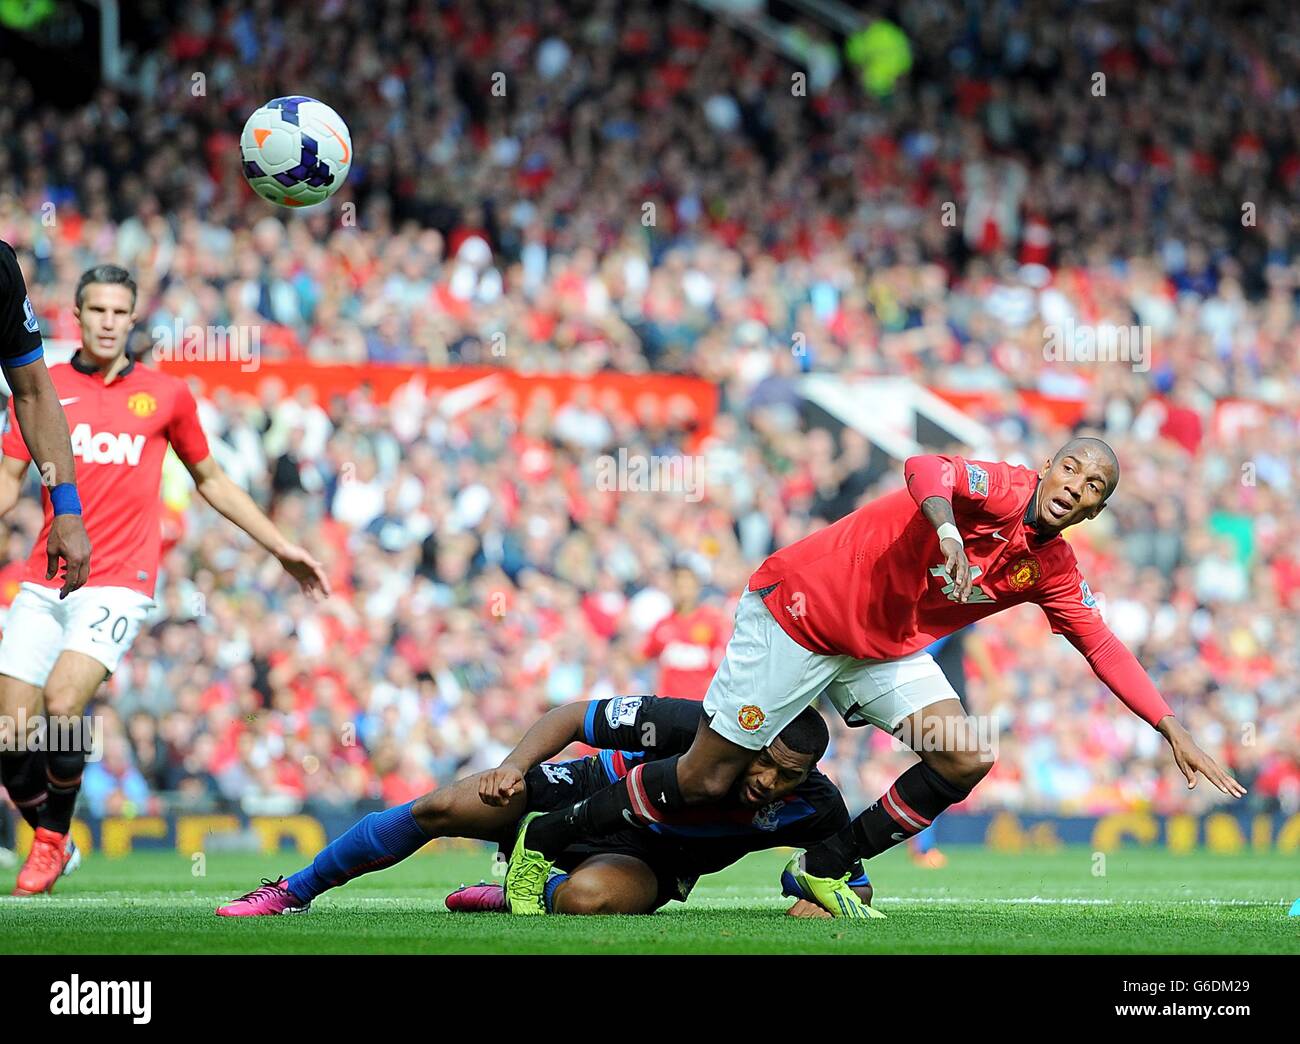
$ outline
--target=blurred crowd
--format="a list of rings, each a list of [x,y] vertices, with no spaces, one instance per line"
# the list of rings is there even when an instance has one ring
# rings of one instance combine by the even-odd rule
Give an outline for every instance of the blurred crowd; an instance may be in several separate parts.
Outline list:
[[[460,415],[414,392],[380,405],[363,389],[332,401],[271,383],[258,400],[205,393],[200,409],[215,450],[288,532],[327,563],[337,594],[315,607],[202,504],[175,513],[155,624],[108,686],[101,710],[113,720],[104,760],[87,769],[83,811],[104,815],[171,804],[262,811],[396,802],[498,761],[539,712],[569,700],[645,690],[699,695],[722,651],[736,597],[763,556],[900,482],[865,438],[808,427],[796,386],[802,373],[904,374],[942,391],[982,396],[972,410],[992,434],[969,455],[1039,464],[1070,431],[1022,409],[1018,391],[1085,399],[1083,427],[1111,439],[1126,469],[1112,509],[1070,537],[1112,623],[1204,746],[1245,778],[1255,809],[1300,811],[1300,529],[1290,504],[1300,483],[1297,203],[1300,37],[1287,5],[1260,4],[1247,20],[1213,3],[1163,0],[1126,10],[1061,2],[907,3],[891,13],[912,42],[913,69],[882,99],[848,77],[801,92],[785,60],[687,4],[547,3],[187,3],[181,11],[147,0],[133,14],[129,90],[101,89],[77,112],[52,110],[11,70],[0,70],[0,237],[18,248],[46,336],[76,336],[69,306],[80,271],[98,260],[126,263],[141,284],[136,349],[158,350],[176,323],[259,330],[261,358],[693,374],[718,383],[724,408],[704,440],[689,417],[634,418],[589,400],[500,402]],[[971,636],[970,705],[1000,722],[998,766],[963,807],[1077,811],[1208,808],[1206,787],[1187,795],[1155,733],[1122,709],[1030,606],[981,624]],[[318,96],[349,121],[356,157],[347,185],[310,213],[276,214],[241,182],[236,137],[248,111],[284,93]],[[617,452],[701,455],[704,499],[599,489],[595,458]],[[838,729],[827,765],[857,806],[875,798],[907,760],[885,735]],[[1140,365],[1063,362],[1043,350],[1046,330],[1140,328],[1149,349]],[[39,513],[29,501],[11,515],[8,576],[34,539]],[[1258,426],[1228,431],[1217,409],[1236,398],[1260,404]]]

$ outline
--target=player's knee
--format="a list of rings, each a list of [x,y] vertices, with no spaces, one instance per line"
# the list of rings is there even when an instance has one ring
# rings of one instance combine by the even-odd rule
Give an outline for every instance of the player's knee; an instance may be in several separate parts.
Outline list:
[[[729,793],[739,773],[733,766],[725,763],[710,763],[699,766],[688,766],[684,772],[685,759],[679,763],[678,781],[683,799],[688,804],[709,803],[721,800]]]
[[[47,715],[51,717],[72,717],[78,714],[81,709],[82,703],[81,693],[77,691],[76,686],[60,685],[53,688],[47,689],[45,693],[45,710]]]
[[[579,875],[575,875],[565,882],[555,898],[561,913],[580,915],[596,915],[627,914],[641,912],[630,908],[625,898],[612,893],[597,881],[586,879]]]
[[[448,792],[441,788],[427,793],[417,799],[412,807],[412,813],[417,823],[425,832],[435,836],[441,834],[448,825],[451,809],[451,798]]]
[[[612,908],[613,901],[609,896],[570,883],[565,889],[559,902],[561,911],[566,914],[581,915],[603,915],[615,912]]]
[[[957,750],[939,753],[931,762],[931,768],[950,783],[963,789],[970,790],[982,780],[992,768],[993,761],[979,750]]]

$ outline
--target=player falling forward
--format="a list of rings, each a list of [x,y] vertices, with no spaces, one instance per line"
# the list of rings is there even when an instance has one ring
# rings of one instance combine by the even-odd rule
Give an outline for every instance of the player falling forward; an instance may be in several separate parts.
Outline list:
[[[504,882],[512,909],[536,909],[550,861],[576,835],[599,837],[631,821],[650,825],[726,791],[752,752],[823,691],[849,724],[871,723],[907,742],[921,758],[853,823],[791,864],[807,891],[837,917],[857,902],[846,882],[851,862],[872,857],[920,832],[948,807],[965,799],[993,761],[926,645],[987,616],[1027,601],[1041,606],[1054,632],[1065,635],[1118,698],[1164,736],[1191,788],[1199,771],[1223,793],[1240,798],[1246,791],[1195,744],[1133,656],[1106,625],[1062,531],[1100,514],[1119,482],[1119,463],[1110,447],[1100,439],[1081,437],[1070,440],[1037,473],[1025,467],[934,455],[912,457],[905,464],[906,487],[867,504],[835,523],[771,555],[753,575],[738,605],[734,633],[703,705],[710,718],[683,756],[645,764],[600,794],[525,824]]]
[[[262,886],[217,910],[221,916],[259,916],[305,912],[317,894],[409,857],[434,837],[468,837],[511,846],[520,821],[546,810],[565,807],[602,789],[632,766],[670,757],[688,749],[705,713],[695,700],[626,696],[562,706],[543,715],[499,768],[474,775],[401,806],[368,815],[320,852],[306,869]],[[555,860],[562,873],[552,873],[540,884],[544,904],[532,912],[649,914],[671,900],[685,901],[697,879],[734,863],[747,853],[773,847],[816,843],[848,825],[849,815],[838,789],[814,767],[830,739],[823,718],[807,707],[762,749],[753,753],[724,798],[668,818],[650,830],[628,828],[602,838],[575,838]],[[503,910],[506,906],[502,887],[485,884],[463,888],[447,898],[448,908],[459,911]],[[872,890],[860,866],[849,882],[862,916],[882,916],[868,906]],[[546,760],[576,741],[603,749],[599,755],[553,764]],[[794,881],[786,881],[788,891],[800,900],[789,912],[796,916],[827,916],[803,898]]]
[[[96,552],[87,585],[63,597],[48,573],[43,546],[55,520],[47,489],[44,529],[29,560],[25,580],[8,614],[0,647],[0,711],[6,724],[24,718],[34,730],[43,713],[45,743],[31,742],[19,753],[8,736],[0,766],[9,796],[36,833],[13,894],[26,896],[48,891],[77,857],[67,838],[87,753],[80,729],[52,728],[50,719],[79,723],[86,704],[127,652],[153,603],[160,549],[160,481],[163,458],[169,443],[189,470],[203,499],[277,558],[310,597],[328,593],[328,583],[319,564],[304,549],[289,543],[249,496],[232,481],[211,456],[190,391],[183,380],[141,367],[126,353],[128,336],[135,321],[136,286],[125,269],[106,264],[86,271],[78,283],[74,311],[81,328],[81,347],[70,362],[48,370],[72,428],[72,447],[80,462],[86,521]],[[20,413],[3,437],[4,458],[0,462],[0,515],[15,506],[31,456],[18,433],[26,420]],[[69,736],[74,742],[55,744],[55,736]]]

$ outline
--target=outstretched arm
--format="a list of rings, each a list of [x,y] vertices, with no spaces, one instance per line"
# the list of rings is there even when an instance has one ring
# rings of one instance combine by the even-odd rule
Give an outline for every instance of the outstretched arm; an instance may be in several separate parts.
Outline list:
[[[1187,780],[1189,789],[1195,787],[1197,772],[1201,773],[1224,794],[1238,798],[1245,796],[1246,790],[1197,745],[1179,722],[1136,658],[1104,622],[1098,601],[1075,567],[1061,574],[1060,581],[1040,595],[1038,600],[1054,631],[1065,636],[1084,656],[1095,673],[1127,707],[1162,734],[1170,745],[1175,761]]]
[[[330,587],[321,565],[303,548],[289,542],[246,492],[229,477],[211,455],[195,463],[187,465],[201,496],[219,512],[251,537],[279,560],[285,569],[297,580],[303,591],[313,598],[330,595]]]
[[[1246,795],[1246,789],[1220,766],[1213,758],[1199,747],[1159,693],[1137,659],[1107,627],[1078,636],[1066,632],[1066,636],[1087,659],[1094,672],[1129,709],[1152,725],[1169,743],[1176,764],[1187,780],[1188,788],[1194,789],[1198,772],[1224,794],[1237,798]]]

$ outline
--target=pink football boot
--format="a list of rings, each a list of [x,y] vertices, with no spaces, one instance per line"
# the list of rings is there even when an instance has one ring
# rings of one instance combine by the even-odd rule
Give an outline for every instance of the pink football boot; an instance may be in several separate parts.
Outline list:
[[[482,883],[472,886],[464,886],[447,896],[445,901],[448,909],[454,912],[503,912],[507,909],[504,888],[499,885]]]
[[[284,877],[274,881],[263,879],[260,887],[217,909],[217,915],[227,917],[244,917],[307,913],[310,908],[310,903],[300,901],[287,890]]]

